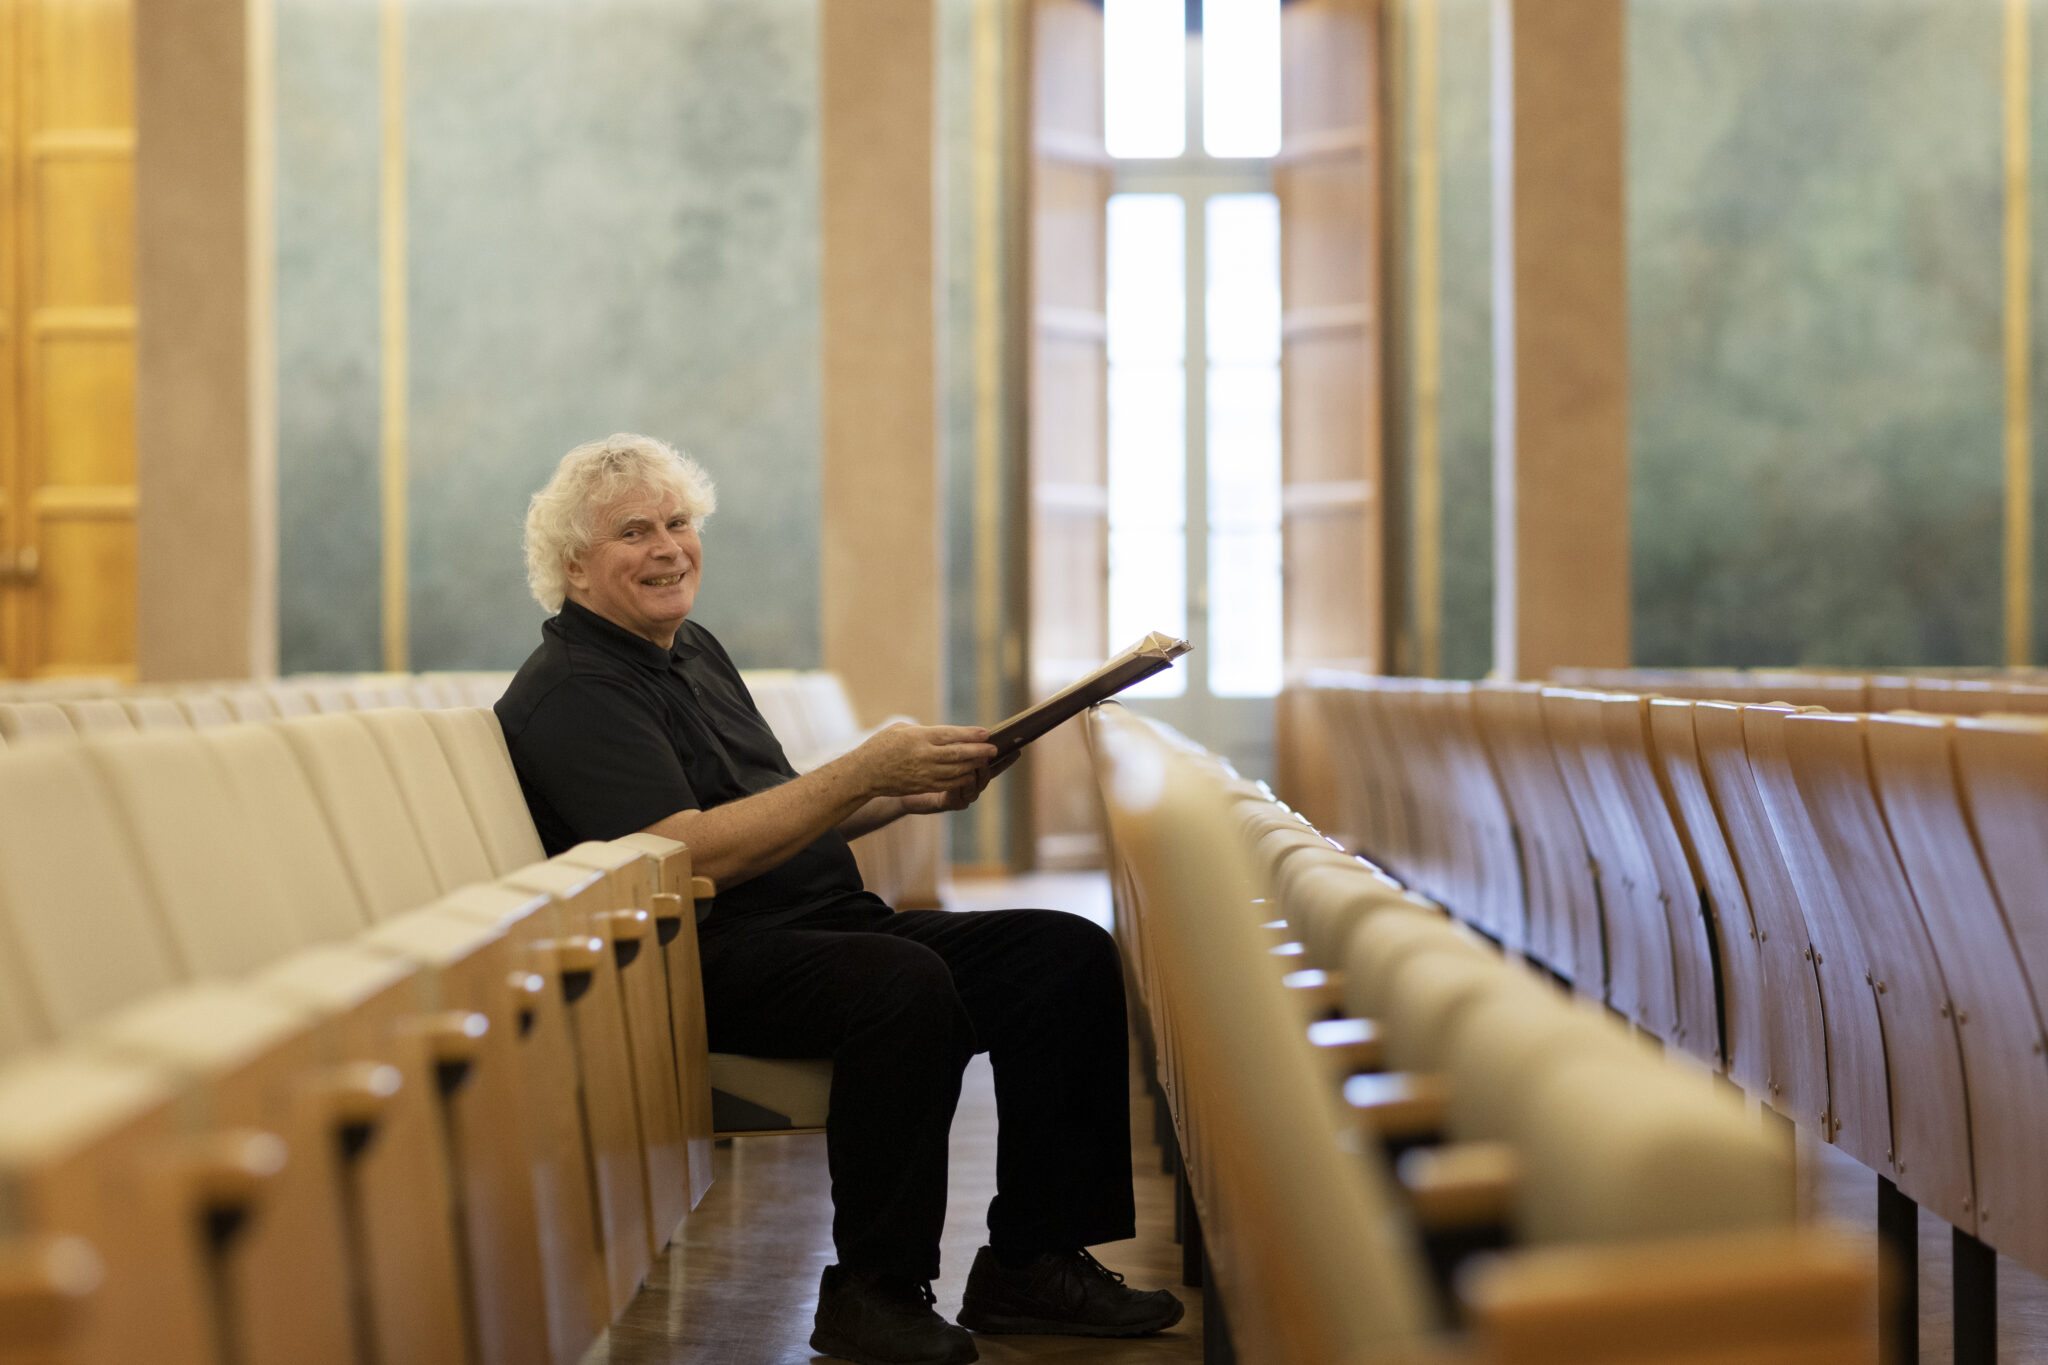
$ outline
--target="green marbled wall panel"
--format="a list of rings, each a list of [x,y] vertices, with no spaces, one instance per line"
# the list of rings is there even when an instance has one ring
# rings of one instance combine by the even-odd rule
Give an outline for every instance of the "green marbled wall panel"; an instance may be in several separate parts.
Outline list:
[[[279,560],[279,641],[281,665],[287,672],[375,669],[380,659],[379,429],[378,194],[380,141],[377,10],[354,0],[279,0],[277,7],[277,316]]]
[[[1637,0],[1629,6],[1629,191],[1635,660],[1640,664],[1956,664],[2000,658],[2001,356],[2000,5],[1994,0]]]

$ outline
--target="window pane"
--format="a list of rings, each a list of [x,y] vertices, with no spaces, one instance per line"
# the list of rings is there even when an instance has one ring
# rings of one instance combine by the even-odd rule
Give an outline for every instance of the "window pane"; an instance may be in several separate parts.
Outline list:
[[[1185,355],[1185,202],[1176,194],[1117,194],[1109,198],[1107,226],[1107,320],[1110,363],[1180,362]]]
[[[1278,153],[1280,144],[1280,47],[1279,0],[1203,0],[1203,140],[1208,155],[1219,157],[1269,157]]]
[[[1270,194],[1211,195],[1206,202],[1207,261],[1205,265],[1208,354],[1210,364],[1241,363],[1277,366],[1280,349],[1279,223],[1277,198]]]
[[[1178,195],[1113,195],[1108,204],[1107,278],[1109,566],[1109,628],[1111,648],[1119,649],[1153,630],[1185,635],[1187,627],[1186,544],[1186,334],[1185,203]],[[1134,696],[1176,696],[1185,690],[1184,670],[1163,672],[1131,691]]]
[[[1178,157],[1185,146],[1185,24],[1183,0],[1105,0],[1105,123],[1107,151],[1115,157]]]
[[[1207,514],[1209,529],[1209,667],[1211,692],[1219,696],[1265,696],[1277,694],[1282,668],[1280,629],[1281,590],[1280,327],[1277,201],[1270,195],[1219,195],[1208,199],[1206,213],[1207,404]]]
[[[1280,628],[1281,614],[1280,535],[1278,528],[1259,531],[1218,531],[1211,534],[1209,550],[1210,648],[1207,660],[1211,693],[1218,696],[1275,696],[1280,689],[1282,668]]]

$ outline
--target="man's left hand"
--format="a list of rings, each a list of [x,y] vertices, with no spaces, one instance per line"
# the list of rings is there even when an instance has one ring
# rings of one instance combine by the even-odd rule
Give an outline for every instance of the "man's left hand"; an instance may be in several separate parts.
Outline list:
[[[977,770],[972,782],[950,790],[916,794],[900,798],[905,814],[928,814],[964,810],[974,802],[991,781],[1012,766],[1019,756],[1020,749],[993,764]]]

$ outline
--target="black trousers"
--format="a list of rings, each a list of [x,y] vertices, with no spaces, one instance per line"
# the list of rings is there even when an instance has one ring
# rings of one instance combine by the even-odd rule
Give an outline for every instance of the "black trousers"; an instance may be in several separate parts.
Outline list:
[[[1125,1007],[1121,966],[1113,939],[1090,921],[1060,911],[1024,909],[972,913],[855,911],[780,929],[708,924],[701,946],[710,1046],[715,1051],[767,1057],[829,1057],[835,1062],[827,1134],[837,1254],[842,1266],[936,1279],[947,1189],[948,1135],[966,1062],[977,1051],[991,1054],[998,1110],[997,1193],[987,1213],[992,1245],[1019,1251],[1064,1250],[1134,1237]]]

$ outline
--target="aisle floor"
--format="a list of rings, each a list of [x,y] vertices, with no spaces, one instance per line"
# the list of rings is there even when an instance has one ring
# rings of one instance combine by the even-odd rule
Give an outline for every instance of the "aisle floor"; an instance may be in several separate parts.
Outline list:
[[[716,1149],[715,1183],[629,1308],[584,1365],[787,1365],[818,1360],[807,1345],[820,1272],[831,1260],[829,1182],[823,1136],[744,1138]],[[1202,1353],[1200,1293],[1179,1286],[1180,1249],[1173,1239],[1173,1179],[1160,1173],[1160,1151],[1151,1142],[1151,1105],[1133,1071],[1133,1153],[1139,1236],[1134,1240],[1095,1248],[1098,1257],[1142,1288],[1173,1288],[1189,1310],[1172,1332],[1122,1343],[1051,1337],[977,1337],[983,1362],[1063,1362],[1116,1365],[1199,1361]],[[994,1188],[996,1118],[992,1076],[985,1055],[969,1066],[953,1128],[949,1213],[942,1245],[943,1276],[935,1285],[940,1313],[955,1316],[974,1252],[986,1239],[984,1215]],[[948,906],[957,910],[1032,905],[1068,910],[1107,923],[1107,879],[1096,875],[1031,877],[962,883]]]

